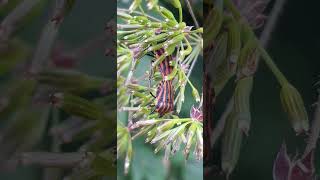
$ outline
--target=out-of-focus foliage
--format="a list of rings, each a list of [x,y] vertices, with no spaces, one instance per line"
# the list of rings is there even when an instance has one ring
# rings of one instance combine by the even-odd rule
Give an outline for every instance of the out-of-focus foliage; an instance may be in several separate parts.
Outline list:
[[[109,2],[94,3],[83,0],[59,0],[55,1],[29,0],[0,1],[0,2],[0,72],[1,78],[0,115],[1,119],[0,128],[0,179],[48,179],[52,180],[69,179],[86,180],[91,179],[116,178],[116,155],[115,141],[116,137],[115,72],[115,62],[109,60],[113,58],[104,52],[114,45],[111,19],[116,5]]]

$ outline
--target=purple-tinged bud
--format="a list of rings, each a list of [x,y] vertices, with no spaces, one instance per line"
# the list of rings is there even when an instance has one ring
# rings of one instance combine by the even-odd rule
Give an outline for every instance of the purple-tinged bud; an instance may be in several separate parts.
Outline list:
[[[280,150],[277,155],[276,159],[274,163],[273,170],[273,179],[276,180],[287,180],[288,178],[288,174],[290,167],[291,162],[288,155],[287,154],[286,150],[286,146],[287,145],[283,144]]]
[[[300,159],[292,160],[290,160],[288,155],[286,151],[286,147],[284,143],[280,150],[274,163],[273,170],[273,179],[276,180],[314,180],[315,178],[314,156],[314,150],[310,151],[302,156]]]
[[[190,117],[194,120],[202,122],[203,120],[203,113],[201,108],[195,108],[193,105],[190,111]]]

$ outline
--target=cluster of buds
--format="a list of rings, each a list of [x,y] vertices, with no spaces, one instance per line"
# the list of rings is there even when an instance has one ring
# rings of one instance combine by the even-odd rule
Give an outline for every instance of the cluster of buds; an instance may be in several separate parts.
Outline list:
[[[153,144],[158,144],[154,151],[156,153],[165,148],[165,159],[168,160],[169,156],[175,154],[180,149],[182,144],[184,144],[184,153],[187,159],[191,149],[194,144],[194,153],[198,160],[201,160],[203,155],[203,139],[202,135],[203,127],[200,117],[203,115],[199,115],[193,107],[192,112],[193,118],[180,118],[178,117],[170,119],[159,119],[141,120],[133,124],[129,129],[134,130],[140,128],[133,138],[133,139],[141,135],[147,134],[145,142]]]
[[[117,44],[118,55],[117,60],[118,80],[123,79],[125,72],[129,70],[129,73],[125,81],[125,85],[127,85],[130,90],[138,95],[137,89],[144,91],[155,91],[155,89],[151,87],[144,87],[141,85],[133,85],[134,79],[132,79],[132,74],[136,67],[136,64],[139,64],[143,57],[150,53],[154,53],[158,50],[164,50],[161,56],[156,57],[155,62],[152,63],[151,67],[151,71],[147,71],[147,75],[151,77],[151,73],[167,56],[173,56],[176,60],[169,63],[173,68],[172,72],[164,77],[164,80],[173,80],[180,85],[180,90],[178,94],[179,99],[177,111],[180,112],[182,102],[184,101],[184,91],[187,81],[190,85],[196,102],[200,100],[200,96],[197,90],[189,80],[187,75],[187,71],[186,67],[190,66],[192,62],[197,59],[201,51],[201,42],[197,42],[197,45],[194,49],[190,44],[190,39],[187,37],[199,38],[197,33],[201,32],[202,28],[191,31],[191,27],[187,26],[184,22],[178,22],[170,11],[163,7],[159,7],[158,12],[164,19],[163,21],[145,16],[139,15],[133,16],[124,10],[118,10],[118,16],[127,23],[125,24],[119,24],[117,34]],[[148,92],[144,92],[145,97],[142,103],[139,99],[137,103],[146,105],[151,102],[152,96],[147,96]],[[153,84],[158,84],[160,81],[159,73],[155,72],[151,78],[156,82]],[[123,90],[120,92],[118,88],[118,95],[126,95]],[[126,98],[117,97],[121,100]],[[187,45],[185,49],[185,45],[181,45],[183,43]]]
[[[216,122],[217,126],[217,132],[213,134],[211,138],[216,140],[219,135],[218,132],[223,134],[222,143],[222,159],[221,165],[224,172],[228,175],[232,172],[236,165],[240,152],[243,133],[248,137],[251,123],[250,100],[250,96],[252,91],[254,75],[257,69],[258,60],[261,57],[270,69],[277,79],[281,87],[280,93],[282,104],[291,121],[294,130],[297,134],[308,131],[309,125],[307,114],[304,105],[303,101],[299,93],[288,81],[275,64],[269,55],[261,45],[257,39],[253,30],[262,26],[265,19],[263,12],[269,1],[255,0],[250,1],[224,0],[222,1],[217,1],[209,11],[205,25],[205,41],[204,46],[206,50],[205,55],[208,65],[205,69],[205,74],[207,74],[211,82],[215,96],[218,97],[225,87],[228,82],[235,77],[235,88],[228,106],[220,121]],[[212,119],[207,120],[212,122]],[[215,144],[210,144],[211,147]]]
[[[125,173],[128,173],[129,164],[135,147],[127,144],[132,140],[139,136],[146,136],[146,143],[157,144],[154,151],[156,153],[162,150],[165,151],[164,159],[168,159],[170,155],[173,155],[180,150],[180,146],[184,145],[184,152],[186,159],[192,150],[197,158],[201,161],[203,155],[202,120],[202,109],[192,107],[190,117],[184,118],[177,115],[181,110],[185,100],[185,89],[188,84],[191,88],[192,96],[194,101],[200,104],[201,99],[198,90],[189,78],[194,65],[202,53],[202,37],[203,29],[190,26],[183,22],[182,7],[179,0],[169,1],[179,13],[178,18],[168,9],[158,4],[158,1],[147,1],[147,10],[144,12],[141,0],[134,0],[128,9],[124,9],[118,8],[117,43],[117,102],[119,109],[119,113],[128,114],[127,124],[118,129],[117,134],[122,137],[118,139],[118,150],[120,157],[123,155],[125,162]],[[141,71],[144,72],[141,76]]]

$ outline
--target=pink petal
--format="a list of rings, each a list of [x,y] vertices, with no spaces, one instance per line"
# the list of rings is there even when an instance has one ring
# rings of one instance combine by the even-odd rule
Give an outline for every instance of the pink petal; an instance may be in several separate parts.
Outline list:
[[[273,170],[273,179],[276,180],[287,180],[291,162],[287,154],[286,150],[286,146],[287,145],[283,144],[278,154],[277,155],[276,159],[274,163]]]
[[[195,108],[193,105],[190,111],[190,117],[195,120],[199,121],[203,121],[203,114],[201,109],[199,108]]]
[[[302,158],[301,161],[304,165],[305,166],[309,169],[313,171],[314,171],[315,167],[314,166],[314,150],[311,151]]]
[[[315,171],[314,166],[314,151],[312,150],[301,159],[297,161],[297,163],[293,166],[289,176],[290,177],[289,180],[313,180],[315,175],[314,174]]]
[[[304,167],[300,167],[302,166],[298,163],[293,166],[289,176],[289,180],[313,180],[313,175],[312,171],[308,170],[310,169],[305,169]]]

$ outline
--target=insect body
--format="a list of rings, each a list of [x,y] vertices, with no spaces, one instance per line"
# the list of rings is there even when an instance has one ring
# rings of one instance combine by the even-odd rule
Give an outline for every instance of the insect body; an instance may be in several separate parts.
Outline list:
[[[174,89],[172,84],[172,80],[165,80],[164,78],[171,73],[173,69],[170,65],[170,61],[172,60],[172,56],[167,56],[158,66],[160,72],[163,78],[158,85],[156,93],[156,102],[155,111],[158,112],[160,116],[162,116],[167,113],[173,111],[174,105]],[[164,49],[163,48],[155,52],[156,58],[158,58],[164,53]]]
[[[160,72],[163,78],[168,75],[172,72],[173,68],[174,67],[170,66],[170,61],[172,60],[172,56],[167,56],[158,66]],[[158,50],[157,50],[155,54],[157,59],[163,54],[164,54],[164,49],[162,48]]]
[[[157,88],[156,95],[156,107],[155,111],[157,112],[162,116],[167,113],[172,111],[174,106],[174,90],[172,84],[172,80],[167,81],[163,80],[159,83],[159,84]]]

